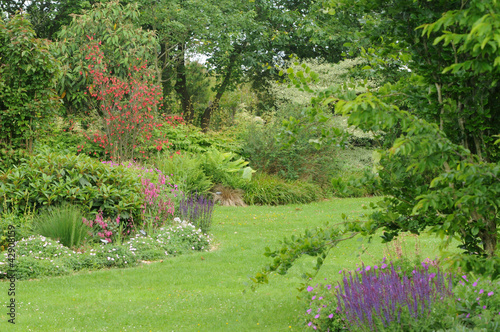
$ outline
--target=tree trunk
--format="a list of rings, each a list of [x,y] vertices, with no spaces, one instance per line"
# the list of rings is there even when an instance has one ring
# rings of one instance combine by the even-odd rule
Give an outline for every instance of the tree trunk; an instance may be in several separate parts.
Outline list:
[[[469,149],[469,143],[468,145],[467,135],[465,131],[465,121],[463,117],[462,111],[463,109],[463,105],[460,101],[460,97],[459,96],[458,108],[457,106],[458,121],[460,132],[462,144],[466,149]]]
[[[185,64],[185,44],[179,44],[180,55],[178,59],[176,68],[177,72],[177,77],[175,87],[176,92],[180,98],[183,112],[186,122],[192,122],[194,115],[194,110],[191,101],[191,97],[187,89],[186,67]]]
[[[239,54],[236,50],[234,50],[229,59],[229,63],[225,70],[224,77],[222,83],[217,90],[216,96],[214,98],[208,105],[205,109],[201,121],[201,128],[203,132],[206,132],[210,123],[210,120],[214,110],[218,109],[220,100],[229,84],[234,67],[236,63],[236,60]]]
[[[444,109],[442,95],[441,85],[437,83],[435,83],[436,88],[438,96],[438,102],[441,107],[439,118],[439,129],[442,131],[444,127]]]
[[[491,257],[496,255],[497,242],[497,233],[496,224],[495,220],[487,220],[485,230],[480,232],[480,237],[483,243],[483,247],[488,257]]]

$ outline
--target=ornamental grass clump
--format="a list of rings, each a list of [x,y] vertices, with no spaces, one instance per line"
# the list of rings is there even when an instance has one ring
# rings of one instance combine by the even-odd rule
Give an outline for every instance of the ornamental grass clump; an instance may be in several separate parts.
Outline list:
[[[180,201],[179,214],[182,219],[187,219],[204,233],[208,232],[212,221],[212,215],[214,207],[214,201],[204,195],[192,194],[190,196],[186,196]]]
[[[452,277],[443,273],[438,269],[431,273],[427,264],[422,263],[422,267],[416,268],[412,271],[411,277],[398,274],[394,266],[383,263],[380,267],[376,266],[364,266],[355,272],[345,273],[337,291],[337,310],[344,315],[349,324],[356,330],[366,331],[381,330],[398,326],[404,331],[414,324],[420,324],[429,319],[434,305],[449,299],[452,295]]]
[[[82,214],[77,206],[68,204],[50,208],[42,212],[35,220],[35,232],[39,234],[50,238],[54,240],[59,240],[61,244],[67,247],[79,247],[88,239],[86,226],[82,222]]]

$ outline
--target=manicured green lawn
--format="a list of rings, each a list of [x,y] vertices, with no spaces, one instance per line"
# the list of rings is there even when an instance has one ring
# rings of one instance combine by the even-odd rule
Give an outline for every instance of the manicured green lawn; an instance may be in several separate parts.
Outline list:
[[[321,225],[326,221],[339,222],[341,214],[359,215],[365,211],[360,206],[379,199],[376,198],[336,199],[307,205],[276,207],[248,207],[242,208],[220,207],[216,209],[212,231],[216,248],[212,251],[181,256],[133,268],[86,272],[71,276],[16,282],[16,326],[8,323],[5,305],[8,299],[6,282],[0,283],[2,305],[4,309],[0,310],[0,331],[18,330],[23,331],[302,331],[302,326],[297,319],[302,313],[303,308],[296,298],[298,294],[296,287],[302,282],[301,275],[313,265],[313,257],[307,257],[300,260],[287,276],[272,278],[270,284],[259,287],[255,293],[249,289],[250,278],[269,260],[263,254],[265,246],[276,247],[283,237],[301,233],[306,229]],[[380,261],[387,253],[387,246],[376,239],[372,244],[354,238],[341,244],[332,251],[315,282],[327,277],[331,280],[338,278],[339,269],[352,269],[362,260],[368,264]],[[433,257],[438,254],[437,247],[439,240],[422,235],[419,240],[422,257]],[[406,246],[408,254],[415,253],[415,238],[407,237]],[[360,250],[368,246],[366,252],[359,257]]]

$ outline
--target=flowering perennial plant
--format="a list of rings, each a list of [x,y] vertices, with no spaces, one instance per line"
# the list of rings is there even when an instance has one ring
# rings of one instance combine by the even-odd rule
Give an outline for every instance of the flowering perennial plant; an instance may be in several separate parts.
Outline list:
[[[141,166],[134,162],[122,163],[118,163],[111,161],[103,161],[103,163],[111,167],[121,166],[136,170],[141,180],[142,187],[141,192],[144,198],[144,202],[141,207],[142,226],[150,232],[155,228],[161,227],[173,217],[175,210],[175,201],[181,193],[177,185],[171,182],[170,176],[164,174],[157,168],[152,169]]]
[[[399,275],[392,264],[388,266],[383,261],[381,266],[364,266],[354,273],[344,273],[343,279],[337,292],[338,310],[343,313],[350,324],[372,330],[374,329],[375,320],[381,321],[385,328],[394,322],[401,323],[401,316],[402,310],[407,308],[411,317],[415,320],[426,319],[434,303],[452,295],[452,276],[444,274],[437,268],[435,273],[430,273],[428,264],[422,263],[422,267],[413,269],[411,278]]]
[[[84,269],[99,269],[109,267],[123,267],[134,266],[142,260],[155,260],[194,251],[208,251],[211,243],[210,236],[202,233],[200,229],[189,223],[176,218],[174,225],[159,229],[155,232],[146,236],[138,234],[126,243],[121,244],[116,241],[110,244],[101,244],[85,247],[78,251],[71,250],[57,241],[38,235],[16,241],[16,279],[28,279],[43,276],[54,276],[66,274]],[[5,279],[9,268],[8,253],[4,251],[4,255],[0,255],[0,279]],[[101,217],[96,224],[106,223]]]
[[[140,59],[132,59],[135,64],[130,65],[128,79],[121,79],[113,75],[108,67],[104,54],[100,49],[101,42],[95,42],[92,36],[87,36],[90,42],[87,46],[86,60],[92,62],[88,66],[87,71],[80,71],[80,75],[90,75],[93,83],[88,88],[90,95],[98,101],[99,107],[98,112],[101,116],[104,133],[94,133],[93,137],[88,136],[87,138],[97,144],[113,159],[120,159],[125,160],[140,157],[147,158],[145,144],[153,142],[158,152],[169,145],[168,141],[165,137],[159,138],[153,138],[154,129],[164,125],[156,120],[156,113],[163,97],[161,87],[150,83],[154,78],[147,68],[147,62]]]
[[[47,238],[40,235],[33,235],[28,238],[24,238],[16,242],[15,246],[16,250],[16,256],[15,267],[17,279],[27,279],[37,277],[41,275],[52,276],[62,275],[68,273],[68,269],[64,262],[69,259],[78,259],[82,253],[76,252],[64,246],[58,241]],[[0,279],[7,278],[7,270],[9,270],[8,255],[7,250],[0,257]]]
[[[305,316],[305,321],[307,328],[320,331],[327,331],[331,332],[344,330],[345,323],[343,318],[340,314],[340,310],[336,305],[336,299],[333,287],[331,284],[317,284],[314,286],[308,286],[306,296],[308,301],[308,305]],[[335,288],[339,288],[338,284]]]
[[[456,277],[459,279],[454,288],[456,307],[459,319],[461,323],[469,328],[484,329],[488,331],[492,331],[500,328],[500,296],[500,281],[498,280],[493,282],[490,280],[479,278],[475,278],[465,275],[460,275]]]
[[[214,207],[214,201],[203,195],[194,194],[184,197],[180,202],[179,213],[181,217],[186,219],[198,227],[200,227],[203,232],[207,232],[210,227],[212,219],[212,215]]]
[[[109,243],[114,242],[120,242],[123,237],[127,234],[129,234],[134,227],[133,220],[122,221],[118,215],[114,221],[109,218],[104,219],[102,210],[100,210],[96,216],[94,220],[87,220],[86,218],[82,218],[82,222],[89,228],[88,234],[94,238],[104,240]]]
[[[126,244],[131,252],[137,255],[138,259],[145,260],[155,260],[170,255],[177,255],[191,251],[199,251],[208,250],[210,245],[211,240],[209,235],[203,233],[201,229],[197,228],[192,224],[185,221],[181,221],[179,218],[175,218],[175,224],[169,227],[162,227],[152,234],[143,235],[139,234],[132,238]]]

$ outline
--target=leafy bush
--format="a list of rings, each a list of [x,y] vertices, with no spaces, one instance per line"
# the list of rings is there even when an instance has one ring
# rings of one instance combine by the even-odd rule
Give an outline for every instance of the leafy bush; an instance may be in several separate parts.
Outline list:
[[[337,148],[331,144],[311,144],[310,140],[317,131],[321,132],[322,128],[326,128],[326,124],[316,123],[307,130],[303,130],[296,138],[293,144],[288,145],[288,138],[285,137],[286,133],[281,132],[281,125],[278,117],[275,121],[264,125],[254,124],[248,126],[242,151],[242,155],[249,160],[251,167],[269,174],[276,175],[288,180],[299,180],[314,182],[325,188],[329,186],[330,178],[338,172]],[[304,117],[299,114],[296,114],[298,110],[294,110],[286,114],[297,116],[298,121]]]
[[[56,84],[61,72],[60,63],[52,53],[49,41],[37,38],[34,30],[26,15],[18,14],[11,16],[5,23],[2,16],[0,23],[0,147],[6,147],[11,151],[23,148],[31,153],[36,129],[45,123],[49,115],[55,112],[61,105],[55,89]]]
[[[221,152],[216,149],[210,149],[205,152],[202,161],[202,166],[205,173],[211,180],[213,183],[225,185],[234,188],[241,188],[251,179],[253,171],[248,165],[247,161],[233,153],[229,152]]]
[[[240,140],[226,133],[214,132],[203,133],[200,128],[194,126],[181,124],[174,126],[162,126],[160,129],[169,140],[170,146],[173,151],[178,151],[199,154],[204,153],[210,149],[218,149],[216,150],[231,152],[237,154],[241,153],[241,145]]]
[[[83,155],[61,155],[43,152],[23,161],[19,166],[8,170],[0,176],[0,208],[4,205],[8,208],[18,205],[39,207],[44,206],[51,206],[67,202],[80,205],[88,211],[94,213],[102,209],[104,216],[119,216],[125,219],[132,218],[140,221],[141,209],[144,199],[141,194],[141,184],[139,178],[132,172],[123,167],[110,167],[98,161]]]
[[[71,248],[80,246],[85,242],[88,237],[88,228],[82,221],[83,216],[80,210],[75,205],[61,205],[63,206],[53,207],[48,209],[37,216],[35,222],[34,231],[39,234],[52,239],[57,240],[63,245]]]
[[[11,168],[15,165],[19,165],[23,159],[28,157],[28,152],[24,149],[9,149],[1,148],[0,151],[0,173],[6,171],[10,168]]]
[[[300,181],[286,181],[276,176],[269,175],[264,173],[260,173],[249,182],[242,188],[245,190],[244,197],[245,204],[254,205],[273,205],[296,204],[304,204],[316,201],[323,197],[322,190],[319,186],[314,184]]]
[[[186,153],[181,155],[175,153],[169,157],[165,154],[162,154],[153,159],[153,164],[164,174],[170,175],[171,179],[174,183],[178,184],[180,192],[187,194],[197,192],[201,194],[207,193],[209,189],[213,186],[212,182],[204,172],[202,165],[201,158],[197,155]]]
[[[201,194],[193,194],[184,197],[180,202],[179,212],[180,218],[190,221],[194,225],[199,228],[204,232],[208,232],[212,221],[212,215],[214,207],[214,201],[208,197]]]

